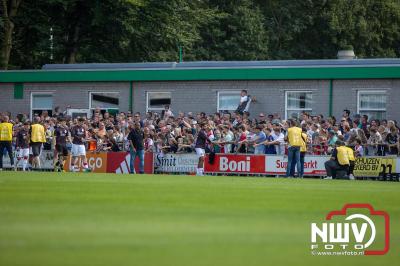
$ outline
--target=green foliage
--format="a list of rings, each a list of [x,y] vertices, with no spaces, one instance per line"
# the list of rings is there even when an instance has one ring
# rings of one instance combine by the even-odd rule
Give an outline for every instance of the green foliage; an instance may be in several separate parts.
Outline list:
[[[358,57],[394,57],[399,56],[400,52],[399,48],[400,32],[400,5],[398,0],[355,0],[351,1],[343,0],[337,0],[331,2],[330,11],[327,16],[328,28],[328,38],[332,43],[339,47],[346,44],[352,44]]]
[[[23,1],[14,20],[15,26],[9,68],[39,68],[46,63],[121,62],[179,61],[178,49],[182,47],[184,60],[245,60],[290,59],[335,58],[338,50],[347,45],[352,45],[357,57],[400,57],[400,4],[398,0],[308,0],[302,1],[280,0],[206,0],[199,1],[182,0],[38,0],[34,1]],[[0,15],[0,42],[3,42],[4,16]]]

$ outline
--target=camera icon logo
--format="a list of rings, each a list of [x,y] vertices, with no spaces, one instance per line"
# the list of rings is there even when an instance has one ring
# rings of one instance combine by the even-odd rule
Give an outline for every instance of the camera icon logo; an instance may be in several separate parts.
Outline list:
[[[345,204],[342,209],[329,212],[325,219],[326,221],[321,224],[315,223],[311,223],[311,251],[312,255],[384,255],[389,251],[390,237],[390,219],[388,213],[384,211],[374,209],[371,204],[363,203]],[[382,240],[382,241],[377,240],[378,234]]]

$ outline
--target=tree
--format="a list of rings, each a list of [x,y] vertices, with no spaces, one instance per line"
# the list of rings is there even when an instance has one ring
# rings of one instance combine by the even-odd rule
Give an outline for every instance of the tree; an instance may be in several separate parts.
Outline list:
[[[9,61],[12,48],[13,33],[15,25],[13,19],[17,16],[18,10],[22,0],[2,0],[1,23],[3,35],[1,39],[0,37],[1,42],[0,65],[0,69],[7,69]]]
[[[357,56],[360,57],[395,57],[400,56],[400,5],[398,1],[394,0],[355,0],[351,1],[341,0],[331,1],[325,18],[328,26],[325,35],[326,42],[330,42],[337,48],[347,44],[353,45]]]
[[[398,0],[308,0],[302,1],[280,0],[204,0],[200,1],[186,0],[37,0],[33,1],[11,0],[2,0],[0,22],[0,64],[2,68],[38,68],[47,63],[128,62],[179,61],[178,50],[182,47],[185,60],[246,60],[335,58],[338,50],[344,45],[353,45],[358,57],[391,57],[400,56],[400,4]]]
[[[201,40],[201,30],[212,19],[216,11],[210,8],[201,1],[179,0],[149,0],[146,5],[139,8],[136,26],[133,33],[130,45],[132,53],[132,57],[140,61],[178,61],[178,46],[183,48],[186,59],[195,59],[194,45]]]
[[[268,58],[268,36],[265,29],[264,18],[258,6],[251,1],[246,0],[224,1],[214,1],[209,2],[210,7],[218,11],[201,29],[201,40],[195,45],[194,57],[199,60],[262,60]]]

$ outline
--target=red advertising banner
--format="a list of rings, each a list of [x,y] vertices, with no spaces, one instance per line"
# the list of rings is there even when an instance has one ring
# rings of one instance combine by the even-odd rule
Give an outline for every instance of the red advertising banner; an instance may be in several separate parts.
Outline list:
[[[127,152],[108,152],[92,153],[88,152],[86,156],[87,158],[89,167],[92,169],[92,172],[101,173],[129,173],[130,165],[130,154]],[[145,160],[144,171],[146,174],[150,174],[154,173],[154,166],[153,153],[145,153]],[[66,160],[65,165],[65,170],[70,172],[71,155],[69,155]],[[135,163],[135,169],[138,174],[139,171],[139,160],[140,159],[136,158]],[[81,172],[82,170],[82,164],[79,159],[78,164]]]
[[[228,173],[261,174],[265,173],[265,155],[246,155],[224,154],[216,154],[215,159],[213,164],[210,164],[208,160],[208,156],[206,157],[205,162],[205,173]]]
[[[214,164],[209,164],[207,155],[205,162],[205,173],[221,173],[254,174],[277,175],[285,175],[288,160],[287,156],[277,155],[250,155],[222,154],[216,154],[215,157]],[[326,175],[324,164],[330,158],[327,156],[318,156],[306,155],[304,165],[304,175]]]
[[[127,152],[109,152],[107,158],[108,161],[107,166],[107,172],[109,173],[113,173],[126,174],[130,172],[130,154]],[[154,166],[153,153],[145,153],[145,160],[144,171],[146,174],[150,174],[154,173]],[[135,158],[135,169],[136,173],[139,173],[139,158]]]

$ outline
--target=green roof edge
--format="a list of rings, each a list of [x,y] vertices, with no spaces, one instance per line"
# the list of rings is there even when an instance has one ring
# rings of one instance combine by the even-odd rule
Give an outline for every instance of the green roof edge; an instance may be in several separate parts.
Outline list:
[[[197,69],[155,69],[91,70],[46,70],[0,71],[0,83],[33,82],[100,82],[123,81],[189,81],[212,80],[292,80],[297,79],[301,80],[314,79],[395,79],[400,78],[400,66],[383,66],[379,67],[298,67],[256,68],[219,68]]]

